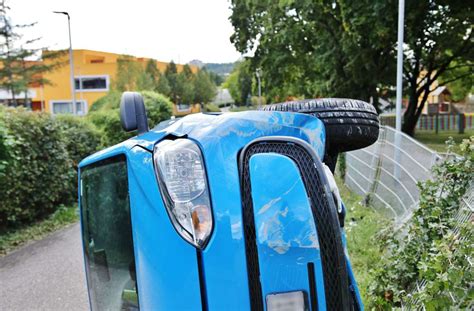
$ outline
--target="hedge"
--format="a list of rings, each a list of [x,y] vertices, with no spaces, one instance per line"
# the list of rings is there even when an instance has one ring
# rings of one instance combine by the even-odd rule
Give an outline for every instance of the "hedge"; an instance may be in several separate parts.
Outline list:
[[[0,233],[44,218],[52,213],[61,205],[70,205],[77,201],[77,167],[80,160],[100,149],[120,142],[135,134],[122,131],[119,116],[120,93],[111,92],[97,101],[91,108],[87,117],[81,118],[70,116],[53,116],[47,113],[31,112],[21,108],[7,108],[0,105]],[[171,102],[161,94],[146,91],[142,93],[148,113],[149,125],[152,127],[171,116],[172,108]]]
[[[120,124],[119,111],[121,93],[115,91],[111,91],[105,96],[99,99],[93,104],[87,117],[102,133],[102,146],[107,147],[116,144],[133,136],[136,133],[128,133],[124,132]],[[162,121],[170,118],[172,113],[172,103],[168,98],[161,94],[150,91],[142,91],[141,93],[144,99],[145,106],[147,111],[149,126],[152,128]]]
[[[0,108],[0,232],[39,220],[54,212],[62,204],[71,204],[76,201],[77,185],[77,164],[80,159],[96,151],[98,147],[100,136],[98,132],[84,120],[79,118],[64,117],[56,118],[47,113],[30,112],[21,108]]]

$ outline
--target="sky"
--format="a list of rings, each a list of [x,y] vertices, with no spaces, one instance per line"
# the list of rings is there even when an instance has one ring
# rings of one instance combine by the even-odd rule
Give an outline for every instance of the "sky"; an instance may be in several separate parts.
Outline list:
[[[15,24],[38,22],[33,28],[23,30],[25,39],[41,37],[41,46],[46,46],[52,49],[63,49],[69,47],[68,36],[67,19],[65,15],[52,14],[52,11],[67,11],[71,17],[72,44],[74,49],[89,49],[152,58],[166,62],[172,60],[179,63],[186,63],[194,59],[198,59],[204,62],[234,62],[241,56],[230,42],[229,38],[234,31],[228,19],[231,13],[229,0],[131,0],[127,1],[115,0],[6,0],[11,9],[8,14]]]

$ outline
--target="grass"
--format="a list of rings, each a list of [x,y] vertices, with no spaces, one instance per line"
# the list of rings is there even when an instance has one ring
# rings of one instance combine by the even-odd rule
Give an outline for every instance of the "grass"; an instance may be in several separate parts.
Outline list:
[[[347,244],[351,263],[363,301],[367,303],[367,289],[371,282],[371,277],[370,270],[376,262],[380,260],[382,253],[377,238],[378,235],[390,222],[372,209],[361,204],[362,198],[352,192],[345,186],[341,180],[337,178],[339,189],[347,210],[345,225],[345,229],[347,237]]]
[[[474,135],[474,131],[466,131],[465,134],[460,134],[456,131],[441,131],[437,134],[432,131],[417,131],[414,138],[427,146],[435,151],[440,152],[447,152],[447,146],[445,142],[450,138],[448,137],[453,137],[454,141],[455,141],[456,145],[453,151],[458,152],[459,145],[463,139],[466,139],[473,135]]]
[[[206,104],[205,106],[204,104],[204,108],[203,111],[208,112],[221,112],[221,109],[217,106],[213,104]]]
[[[27,242],[41,239],[50,233],[62,228],[72,223],[77,222],[79,218],[76,207],[70,207],[60,206],[57,211],[47,218],[43,220],[24,227],[9,231],[0,235],[0,256],[4,256],[19,247],[27,243]]]

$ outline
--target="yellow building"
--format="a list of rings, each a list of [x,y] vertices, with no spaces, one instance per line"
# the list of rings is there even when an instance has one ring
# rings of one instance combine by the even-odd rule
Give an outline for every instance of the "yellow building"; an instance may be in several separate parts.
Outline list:
[[[110,90],[112,82],[115,76],[117,67],[117,59],[122,55],[118,54],[80,49],[78,50],[73,50],[75,85],[76,103],[78,115],[82,115],[87,114],[91,105],[98,99],[103,96]],[[46,111],[54,114],[63,113],[73,113],[69,60],[69,53],[64,53],[58,61],[63,65],[51,72],[43,74],[43,78],[47,79],[52,84],[33,87],[29,90],[32,100],[32,109],[36,111]],[[200,112],[200,105],[174,105],[173,114],[177,116],[191,113]],[[157,67],[163,73],[168,63],[156,61]],[[145,67],[149,58],[132,58]],[[182,65],[177,65],[178,71],[182,69]],[[192,68],[194,72],[197,68]]]

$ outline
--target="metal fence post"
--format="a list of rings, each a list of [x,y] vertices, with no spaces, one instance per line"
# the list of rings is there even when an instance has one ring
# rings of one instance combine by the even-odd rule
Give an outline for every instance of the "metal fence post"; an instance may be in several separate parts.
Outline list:
[[[383,159],[382,161],[383,150],[385,145],[386,135],[386,128],[387,127],[383,126],[381,127],[382,131],[381,135],[379,136],[379,140],[374,151],[374,155],[373,160],[370,167],[374,168],[372,177],[372,181],[370,186],[367,192],[366,198],[371,194],[376,192],[377,188],[378,180],[380,173]]]
[[[458,130],[459,134],[464,134],[465,126],[466,122],[465,121],[465,114],[461,113],[459,114],[458,115]]]

